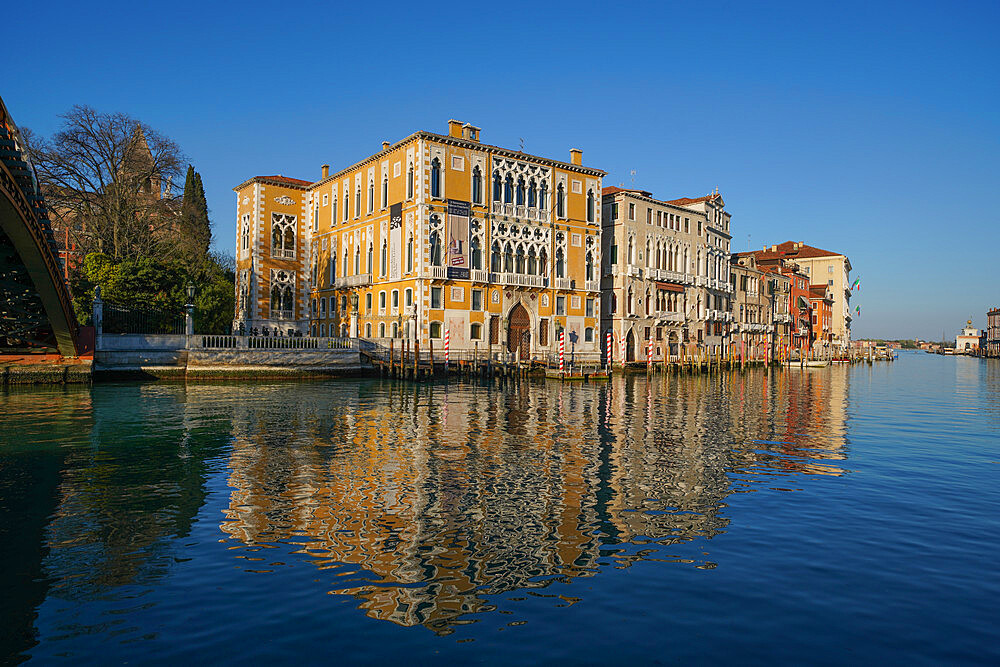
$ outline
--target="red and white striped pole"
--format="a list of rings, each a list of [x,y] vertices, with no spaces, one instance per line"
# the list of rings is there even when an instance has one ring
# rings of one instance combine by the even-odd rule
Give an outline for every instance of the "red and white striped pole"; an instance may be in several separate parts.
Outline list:
[[[445,371],[447,374],[449,367],[449,358],[450,336],[450,330],[446,327],[444,338],[444,349]]]
[[[651,332],[648,342],[647,349],[647,371],[650,371],[652,367],[653,353],[653,337]]]
[[[564,341],[565,335],[564,331],[561,331],[559,341],[559,372],[563,374],[564,368]]]
[[[613,360],[612,356],[613,354],[613,336],[611,331],[609,330],[606,335],[606,352],[607,366],[609,370],[612,366]]]
[[[624,368],[626,357],[626,340],[624,335],[620,343],[620,356],[621,362]]]

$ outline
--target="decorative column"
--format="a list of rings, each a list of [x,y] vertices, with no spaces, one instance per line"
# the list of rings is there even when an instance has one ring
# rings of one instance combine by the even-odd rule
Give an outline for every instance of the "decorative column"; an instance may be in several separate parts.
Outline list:
[[[356,292],[352,293],[350,298],[351,302],[352,310],[350,318],[350,338],[358,338],[358,318],[359,296]]]

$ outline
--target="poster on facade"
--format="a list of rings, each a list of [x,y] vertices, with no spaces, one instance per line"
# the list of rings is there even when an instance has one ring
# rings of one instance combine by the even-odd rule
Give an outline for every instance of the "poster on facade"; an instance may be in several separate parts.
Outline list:
[[[469,229],[471,210],[470,202],[448,199],[448,236],[449,240],[447,265],[450,269],[454,268],[468,270],[469,266]]]
[[[391,280],[397,280],[401,278],[402,227],[403,216],[402,215],[402,203],[390,204],[389,231],[389,276]]]

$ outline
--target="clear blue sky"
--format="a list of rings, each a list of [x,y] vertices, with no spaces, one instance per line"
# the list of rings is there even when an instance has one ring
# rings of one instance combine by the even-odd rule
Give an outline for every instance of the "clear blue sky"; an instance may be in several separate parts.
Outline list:
[[[46,3],[44,14],[29,4],[5,17],[21,46],[8,52],[0,91],[16,121],[48,136],[58,125],[57,115],[77,103],[133,114],[177,141],[204,178],[218,249],[231,252],[235,235],[233,186],[253,175],[278,173],[315,180],[323,163],[344,167],[417,130],[445,131],[449,117],[479,125],[485,142],[516,147],[522,137],[528,152],[567,160],[569,147],[583,148],[585,164],[607,170],[606,184],[634,183],[660,197],[699,196],[718,186],[733,216],[734,251],[795,239],[848,254],[862,282],[854,336],[951,337],[970,315],[981,328],[987,307],[1000,305],[1000,217],[998,211],[1000,127],[1000,2],[600,4],[502,3],[239,3],[228,9],[213,3]]]

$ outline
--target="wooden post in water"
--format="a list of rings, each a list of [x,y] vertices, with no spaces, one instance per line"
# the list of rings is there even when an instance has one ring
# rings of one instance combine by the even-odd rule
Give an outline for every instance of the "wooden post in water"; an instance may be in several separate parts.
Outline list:
[[[414,354],[413,377],[414,382],[418,379],[419,361],[419,337],[414,342]]]
[[[436,369],[434,363],[433,343],[433,339],[429,339],[430,368],[430,377],[433,377],[436,373]],[[444,372],[447,376],[447,367]]]
[[[389,358],[388,362],[389,364],[389,369],[388,374],[391,378],[392,374],[392,369],[394,349],[394,345],[393,344],[394,340],[390,337],[389,354]]]

